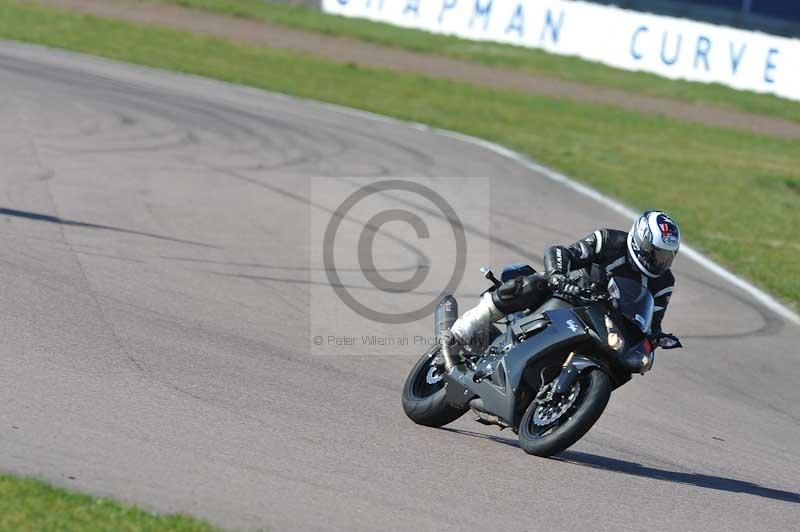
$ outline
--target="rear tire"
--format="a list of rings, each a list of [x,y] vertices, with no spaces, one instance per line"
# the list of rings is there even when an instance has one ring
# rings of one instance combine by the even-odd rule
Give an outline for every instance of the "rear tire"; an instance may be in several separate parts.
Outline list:
[[[418,424],[431,427],[440,427],[454,421],[463,415],[468,409],[462,409],[454,407],[447,402],[445,384],[443,378],[433,383],[428,382],[433,362],[440,348],[438,346],[422,356],[412,369],[406,380],[402,395],[402,403],[405,414],[413,421]],[[433,374],[434,379],[439,377],[435,368]],[[442,367],[439,371],[443,371]]]
[[[544,457],[549,457],[566,449],[582,438],[601,416],[607,404],[611,394],[612,386],[610,379],[604,371],[596,368],[592,368],[577,377],[581,387],[578,400],[574,406],[574,410],[566,412],[563,416],[570,416],[565,420],[557,419],[552,429],[543,428],[534,424],[534,417],[538,404],[533,401],[528,407],[524,414],[520,423],[518,433],[520,446],[526,453]]]

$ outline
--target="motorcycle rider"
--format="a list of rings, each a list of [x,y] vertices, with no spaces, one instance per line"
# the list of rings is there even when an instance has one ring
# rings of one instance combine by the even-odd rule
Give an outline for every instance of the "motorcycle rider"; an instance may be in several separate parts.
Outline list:
[[[533,301],[540,302],[544,292],[555,291],[566,296],[577,295],[604,274],[638,280],[651,292],[654,300],[654,311],[650,335],[657,340],[662,336],[661,324],[673,290],[674,280],[670,268],[680,246],[680,231],[675,221],[662,211],[646,211],[635,220],[629,232],[610,229],[600,229],[568,246],[550,246],[544,254],[545,272],[548,286],[542,286],[535,275],[519,276],[505,282],[495,290],[484,294],[479,304],[462,315],[452,326],[448,341],[467,342],[506,315],[530,307]],[[545,310],[546,304],[539,310]]]

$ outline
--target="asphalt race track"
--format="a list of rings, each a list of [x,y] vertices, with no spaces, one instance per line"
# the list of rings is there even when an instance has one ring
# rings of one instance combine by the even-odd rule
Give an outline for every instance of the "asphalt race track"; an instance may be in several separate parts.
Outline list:
[[[604,416],[587,437],[557,459],[530,458],[517,448],[514,434],[475,424],[469,414],[442,431],[414,426],[402,413],[399,396],[412,356],[324,356],[310,352],[312,287],[325,288],[313,264],[312,212],[327,208],[314,201],[309,176],[332,176],[350,188],[352,176],[493,176],[491,227],[467,229],[487,234],[493,267],[522,258],[537,266],[546,243],[574,240],[599,226],[628,227],[629,221],[496,153],[421,129],[249,89],[23,45],[2,42],[0,46],[0,332],[0,469],[47,479],[56,484],[131,501],[162,512],[189,512],[227,527],[279,530],[791,530],[800,523],[800,376],[797,347],[800,331],[684,257],[676,266],[678,285],[665,327],[683,338],[687,349],[659,353],[654,371],[615,392]],[[356,331],[364,324],[342,308],[322,308]],[[486,283],[468,270],[461,292],[476,295]],[[399,327],[398,332],[431,334],[432,319]],[[385,252],[398,264],[407,262],[407,249],[399,245]]]

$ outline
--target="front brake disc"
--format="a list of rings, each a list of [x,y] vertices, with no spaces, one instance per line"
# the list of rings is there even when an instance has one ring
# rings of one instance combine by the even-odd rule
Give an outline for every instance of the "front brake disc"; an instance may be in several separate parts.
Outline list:
[[[576,381],[573,385],[568,394],[544,404],[538,405],[534,411],[533,422],[538,426],[546,426],[552,424],[565,414],[576,401],[580,391],[580,383]]]

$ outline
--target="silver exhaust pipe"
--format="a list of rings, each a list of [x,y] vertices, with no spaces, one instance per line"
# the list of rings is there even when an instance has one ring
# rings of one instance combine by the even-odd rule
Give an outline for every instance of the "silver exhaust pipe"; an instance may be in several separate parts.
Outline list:
[[[454,365],[451,348],[455,341],[455,337],[450,331],[452,326],[458,318],[458,305],[456,300],[451,294],[442,299],[435,309],[434,317],[435,321],[435,334],[437,341],[441,345],[442,353],[444,358],[446,371],[449,373],[452,369]]]

